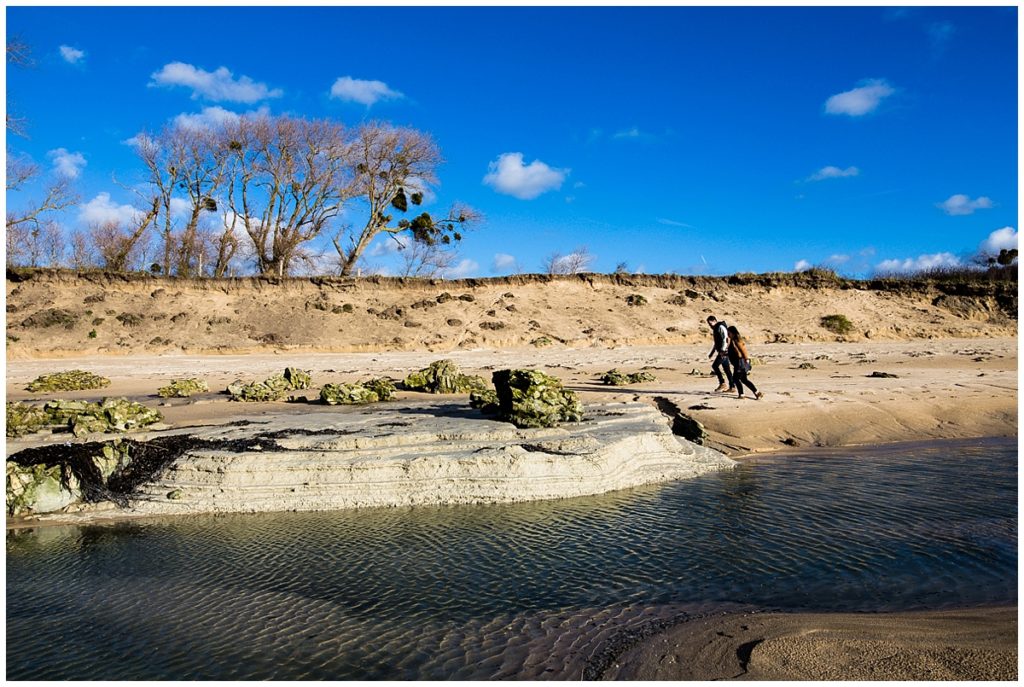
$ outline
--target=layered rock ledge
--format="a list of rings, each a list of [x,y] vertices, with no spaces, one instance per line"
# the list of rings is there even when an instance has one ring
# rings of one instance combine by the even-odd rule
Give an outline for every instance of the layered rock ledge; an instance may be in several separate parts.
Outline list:
[[[488,419],[460,404],[435,403],[388,408],[377,406],[341,412],[316,411],[301,415],[271,415],[243,425],[191,429],[187,436],[203,446],[186,450],[155,480],[143,486],[126,510],[117,509],[120,516],[169,514],[325,510],[366,507],[510,502],[583,496],[646,484],[686,478],[733,467],[736,463],[718,452],[674,436],[664,416],[647,404],[627,403],[588,406],[586,420],[556,428],[519,429],[508,423]]]

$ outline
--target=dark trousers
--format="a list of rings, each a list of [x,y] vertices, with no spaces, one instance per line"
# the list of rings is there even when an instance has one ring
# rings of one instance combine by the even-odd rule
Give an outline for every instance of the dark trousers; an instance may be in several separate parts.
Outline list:
[[[746,385],[752,392],[756,394],[758,390],[754,384],[748,380],[747,372],[737,365],[733,373],[734,381],[740,396],[743,396],[743,385]]]
[[[727,379],[730,388],[734,386],[734,380],[733,373],[731,369],[729,361],[726,355],[718,354],[715,359],[712,366],[712,370],[717,377],[720,384],[724,384]],[[724,371],[724,378],[723,375],[723,369]]]

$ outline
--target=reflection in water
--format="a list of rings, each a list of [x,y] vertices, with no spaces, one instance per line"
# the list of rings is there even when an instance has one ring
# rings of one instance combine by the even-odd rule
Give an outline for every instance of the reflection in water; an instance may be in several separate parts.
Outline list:
[[[76,678],[82,679],[575,678],[616,635],[651,623],[729,606],[789,609],[886,610],[1016,602],[1016,442],[993,440],[909,446],[905,448],[752,459],[733,471],[594,497],[523,504],[192,517],[143,522],[9,532],[7,546],[7,678],[15,679]]]

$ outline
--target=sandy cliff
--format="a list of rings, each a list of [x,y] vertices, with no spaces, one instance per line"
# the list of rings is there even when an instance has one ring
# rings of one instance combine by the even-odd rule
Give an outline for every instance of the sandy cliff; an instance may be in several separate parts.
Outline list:
[[[1016,336],[1017,287],[1010,283],[972,285],[895,281],[848,281],[815,274],[744,275],[718,278],[636,275],[521,276],[453,281],[431,280],[318,278],[194,280],[44,271],[9,272],[6,286],[8,360],[66,356],[183,353],[193,354],[268,351],[437,351],[526,347],[541,348],[703,343],[708,337],[703,321],[709,313],[737,324],[752,343],[792,343],[818,341],[900,341],[918,339]],[[821,327],[821,317],[834,314],[846,316],[854,328],[842,336]]]

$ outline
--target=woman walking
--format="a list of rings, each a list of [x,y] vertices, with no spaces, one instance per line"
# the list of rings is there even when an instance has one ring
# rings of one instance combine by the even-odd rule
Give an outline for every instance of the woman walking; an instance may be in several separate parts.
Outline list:
[[[739,398],[743,398],[744,384],[754,393],[756,399],[761,399],[763,395],[748,378],[748,374],[751,368],[749,357],[744,340],[735,326],[728,326],[729,344],[728,357],[733,369],[733,379]]]

